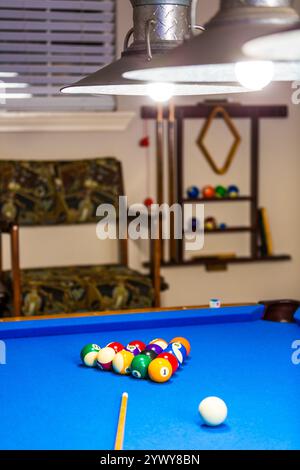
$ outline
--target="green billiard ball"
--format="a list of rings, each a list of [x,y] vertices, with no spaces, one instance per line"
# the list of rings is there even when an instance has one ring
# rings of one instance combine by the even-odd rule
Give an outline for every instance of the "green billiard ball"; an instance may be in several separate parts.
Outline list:
[[[96,366],[97,358],[97,356],[101,348],[96,344],[88,344],[81,350],[81,354],[80,354],[82,362],[88,367],[92,367]]]
[[[133,376],[134,377],[138,379],[146,379],[148,376],[148,369],[150,364],[152,360],[151,359],[148,355],[140,354],[134,358],[131,364],[131,372]]]
[[[220,185],[221,186],[217,186],[215,190],[216,197],[220,198],[224,198],[227,197],[228,193],[226,188],[225,187]]]

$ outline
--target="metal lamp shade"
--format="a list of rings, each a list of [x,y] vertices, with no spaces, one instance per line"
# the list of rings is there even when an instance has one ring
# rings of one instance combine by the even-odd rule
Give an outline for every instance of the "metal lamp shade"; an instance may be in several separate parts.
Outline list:
[[[293,27],[287,28],[275,33],[259,37],[248,42],[243,46],[243,52],[248,56],[260,60],[269,60],[292,61],[300,61],[300,23],[299,23]]]
[[[251,40],[258,37],[273,34],[286,27],[295,25],[299,20],[299,16],[291,6],[293,2],[286,0],[231,0],[222,0],[221,9],[215,17],[207,24],[205,32],[185,42],[163,56],[152,61],[150,68],[129,70],[123,76],[128,79],[164,82],[236,82],[235,66],[237,62],[249,61],[249,57],[243,52],[243,46]],[[300,63],[283,61],[279,61],[274,64],[274,80],[279,81],[297,80],[300,76]]]

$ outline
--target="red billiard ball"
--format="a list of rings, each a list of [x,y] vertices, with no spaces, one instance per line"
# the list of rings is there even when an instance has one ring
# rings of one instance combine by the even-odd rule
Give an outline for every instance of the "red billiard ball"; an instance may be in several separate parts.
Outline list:
[[[165,359],[169,361],[172,367],[173,372],[174,374],[177,370],[179,366],[178,362],[176,358],[173,354],[167,352],[163,352],[157,356],[157,358],[161,358]]]
[[[126,349],[130,351],[132,346],[135,348],[136,348],[141,352],[146,349],[146,344],[144,342],[137,340],[133,340],[135,341],[131,341],[127,346]]]
[[[205,186],[202,191],[203,198],[210,199],[215,197],[215,191],[214,187],[210,186]]]
[[[106,347],[112,348],[115,352],[116,354],[120,352],[126,348],[120,343],[118,342],[112,342],[108,344],[107,345]]]

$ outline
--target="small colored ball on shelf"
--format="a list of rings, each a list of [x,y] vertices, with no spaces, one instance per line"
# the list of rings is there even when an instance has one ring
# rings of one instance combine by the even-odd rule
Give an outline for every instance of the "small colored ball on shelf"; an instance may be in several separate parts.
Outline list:
[[[215,230],[217,227],[217,222],[215,218],[213,217],[209,217],[205,219],[205,222],[204,227],[205,225],[205,230]]]
[[[206,425],[214,427],[219,426],[224,423],[228,415],[228,411],[226,403],[221,399],[217,397],[209,397],[200,402],[199,408],[199,412],[201,417],[203,421]]]
[[[149,208],[154,204],[154,200],[151,198],[146,198],[144,201],[144,205],[148,208]]]
[[[230,187],[229,185],[227,192],[228,190],[228,193],[229,197],[234,198],[239,196],[240,192],[239,188],[235,185],[231,185]]]
[[[148,378],[148,369],[150,364],[152,360],[149,356],[142,354],[141,354],[133,358],[131,365],[131,372],[132,376],[138,379],[144,379]]]
[[[128,343],[127,348],[128,350],[129,348],[129,347],[133,346],[138,349],[139,349],[140,353],[141,352],[146,349],[146,344],[143,342],[139,340],[135,340]]]
[[[220,185],[215,188],[215,194],[217,198],[223,198],[227,197],[228,193],[227,189],[223,186]]]
[[[187,195],[189,199],[196,199],[200,196],[200,192],[199,188],[195,186],[192,186],[187,189]]]
[[[182,345],[186,348],[187,354],[188,355],[190,355],[191,351],[191,347],[190,343],[186,338],[182,337],[175,337],[169,342],[172,343],[179,343],[184,344]]]
[[[116,354],[114,350],[115,349],[113,349],[109,347],[105,347],[98,352],[97,361],[97,365],[100,369],[104,371],[108,371],[112,369],[112,363],[114,358]]]
[[[190,220],[189,225],[189,230],[193,232],[199,231],[200,229],[200,221],[195,217],[194,217]]]
[[[179,365],[182,365],[185,360],[187,356],[187,352],[185,347],[181,343],[177,342],[175,343],[171,343],[167,349],[166,352],[168,352],[174,355],[178,361]]]
[[[125,349],[123,345],[121,343],[117,342],[112,342],[106,345],[108,346],[105,347],[109,347],[112,348],[115,352],[116,354]]]
[[[113,359],[112,365],[115,372],[121,375],[129,375],[131,372],[131,365],[134,358],[134,355],[130,352],[126,350],[123,350],[118,353],[117,353]]]
[[[151,361],[155,359],[156,358],[158,354],[154,351],[152,350],[148,350],[146,349],[142,351],[141,354],[142,355],[148,356],[151,360]]]
[[[169,361],[163,358],[156,358],[150,363],[148,371],[149,376],[152,381],[159,383],[164,383],[168,381],[172,376],[173,372],[171,364]]]
[[[148,344],[155,344],[159,345],[164,351],[168,346],[168,342],[161,338],[157,338],[153,340]]]
[[[163,350],[159,345],[155,344],[150,344],[146,346],[146,350],[154,351],[158,356]]]
[[[205,186],[202,191],[203,198],[210,199],[215,197],[215,191],[214,187],[210,186]]]
[[[222,222],[219,226],[219,229],[222,230],[226,230],[227,228],[227,224],[223,223]]]
[[[89,344],[85,346],[84,346],[81,352],[80,356],[83,363],[88,367],[95,367],[97,363],[97,356],[101,348],[96,344]]]
[[[157,358],[157,359],[160,358],[165,359],[169,361],[172,367],[173,375],[177,371],[179,366],[178,361],[174,355],[170,353],[164,351],[164,352],[158,355]]]

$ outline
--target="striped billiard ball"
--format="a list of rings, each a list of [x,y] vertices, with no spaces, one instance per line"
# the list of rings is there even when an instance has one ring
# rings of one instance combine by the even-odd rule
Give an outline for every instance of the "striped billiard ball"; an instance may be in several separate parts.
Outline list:
[[[148,344],[156,344],[162,348],[162,350],[165,350],[168,346],[168,342],[161,338],[158,338],[153,340]]]
[[[88,367],[95,367],[97,363],[97,356],[101,348],[96,344],[87,344],[81,351],[81,352],[80,356],[83,363]]]
[[[170,353],[174,355],[178,361],[179,365],[182,365],[185,360],[187,356],[187,352],[185,347],[180,343],[178,342],[174,342],[176,343],[171,343],[165,352],[166,352]]]
[[[130,352],[124,349],[116,354],[112,362],[113,369],[117,374],[124,375],[130,375],[131,371],[131,364],[134,358],[134,355]]]

